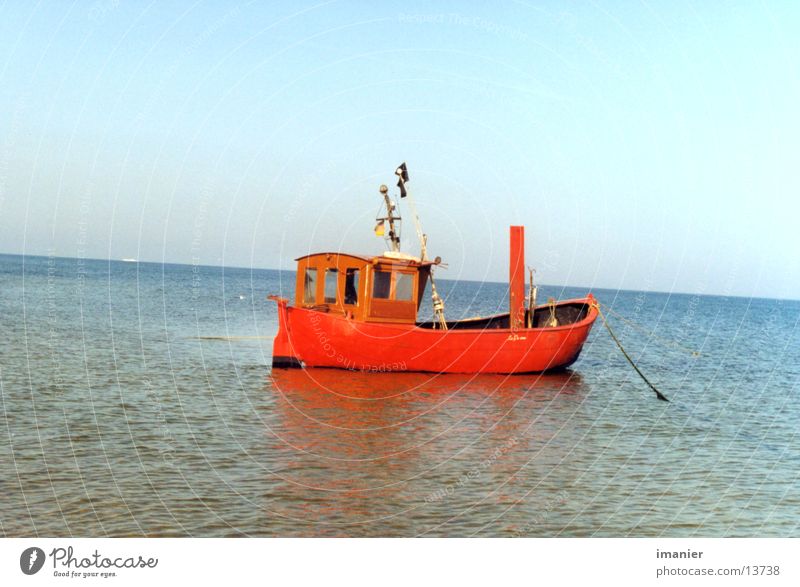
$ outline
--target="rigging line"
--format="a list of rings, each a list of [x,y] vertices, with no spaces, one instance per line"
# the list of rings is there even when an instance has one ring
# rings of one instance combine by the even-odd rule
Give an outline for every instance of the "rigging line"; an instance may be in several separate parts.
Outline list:
[[[633,328],[660,342],[665,345],[674,347],[695,357],[700,356],[700,352],[679,343],[673,340],[662,337],[649,330],[645,327],[622,315],[611,308],[606,304],[602,304],[608,313],[613,315]]]

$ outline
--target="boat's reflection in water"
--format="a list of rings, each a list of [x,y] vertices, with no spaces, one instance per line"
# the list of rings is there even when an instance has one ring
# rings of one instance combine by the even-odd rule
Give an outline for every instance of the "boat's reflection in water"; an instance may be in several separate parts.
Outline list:
[[[588,390],[579,373],[569,371],[521,376],[491,375],[437,375],[421,373],[368,373],[322,369],[303,370],[275,370],[267,382],[276,403],[272,448],[282,456],[280,491],[291,494],[295,499],[279,499],[280,513],[316,526],[297,529],[299,534],[402,534],[426,532],[425,520],[451,515],[478,502],[499,514],[504,504],[512,505],[539,483],[547,484],[546,475],[572,447],[576,437],[568,421],[578,412]],[[411,509],[421,515],[403,517]]]
[[[271,388],[279,394],[281,407],[289,414],[339,429],[357,431],[400,426],[419,416],[433,411],[460,408],[467,404],[476,409],[493,412],[499,417],[514,416],[513,410],[517,407],[545,407],[554,401],[570,401],[571,395],[580,397],[584,387],[580,374],[569,370],[553,373],[525,375],[473,375],[410,373],[374,373],[329,369],[289,369],[274,371],[270,377]]]

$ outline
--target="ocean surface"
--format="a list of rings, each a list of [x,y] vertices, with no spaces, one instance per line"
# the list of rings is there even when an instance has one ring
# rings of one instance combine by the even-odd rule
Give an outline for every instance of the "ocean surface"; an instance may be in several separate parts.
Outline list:
[[[598,320],[580,359],[566,373],[510,377],[397,373],[377,374],[329,370],[270,372],[271,338],[276,330],[276,309],[268,294],[293,295],[294,277],[290,272],[0,255],[0,536],[800,536],[800,393],[800,302],[741,298],[594,290],[601,303],[634,323],[610,315],[610,324],[646,375],[672,401],[660,402],[628,365]],[[504,284],[441,281],[448,319],[504,311]],[[584,295],[585,289],[544,287],[539,298]]]

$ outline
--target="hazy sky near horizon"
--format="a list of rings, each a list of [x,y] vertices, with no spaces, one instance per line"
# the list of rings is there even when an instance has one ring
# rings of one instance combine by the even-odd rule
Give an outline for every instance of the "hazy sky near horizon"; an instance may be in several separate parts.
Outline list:
[[[508,224],[525,224],[528,263],[537,267],[540,282],[593,287],[800,298],[800,260],[797,227],[800,216],[800,91],[800,5],[794,2],[505,2],[489,5],[475,2],[155,3],[101,0],[70,3],[4,3],[0,10],[0,252],[294,269],[293,258],[319,249],[378,254],[385,244],[372,234],[381,182],[394,186],[393,168],[405,160],[431,252],[449,263],[441,278],[502,281],[507,278]],[[404,250],[419,252],[410,221],[405,223]]]

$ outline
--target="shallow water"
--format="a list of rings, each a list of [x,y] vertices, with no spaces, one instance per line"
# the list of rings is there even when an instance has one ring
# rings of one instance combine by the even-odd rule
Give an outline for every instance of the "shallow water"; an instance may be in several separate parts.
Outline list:
[[[623,359],[598,321],[579,361],[567,373],[532,376],[483,376],[412,374],[370,374],[325,370],[270,372],[271,337],[276,329],[276,312],[267,294],[293,295],[293,274],[274,271],[9,256],[0,256],[0,385],[0,533],[6,536],[519,536],[799,536],[800,504],[797,391],[800,378],[800,302],[594,290],[601,302],[645,327],[643,332],[612,318],[614,328],[649,378],[673,401],[659,402]],[[442,282],[449,319],[504,310],[504,285]],[[542,288],[540,299],[586,294],[585,290]]]

